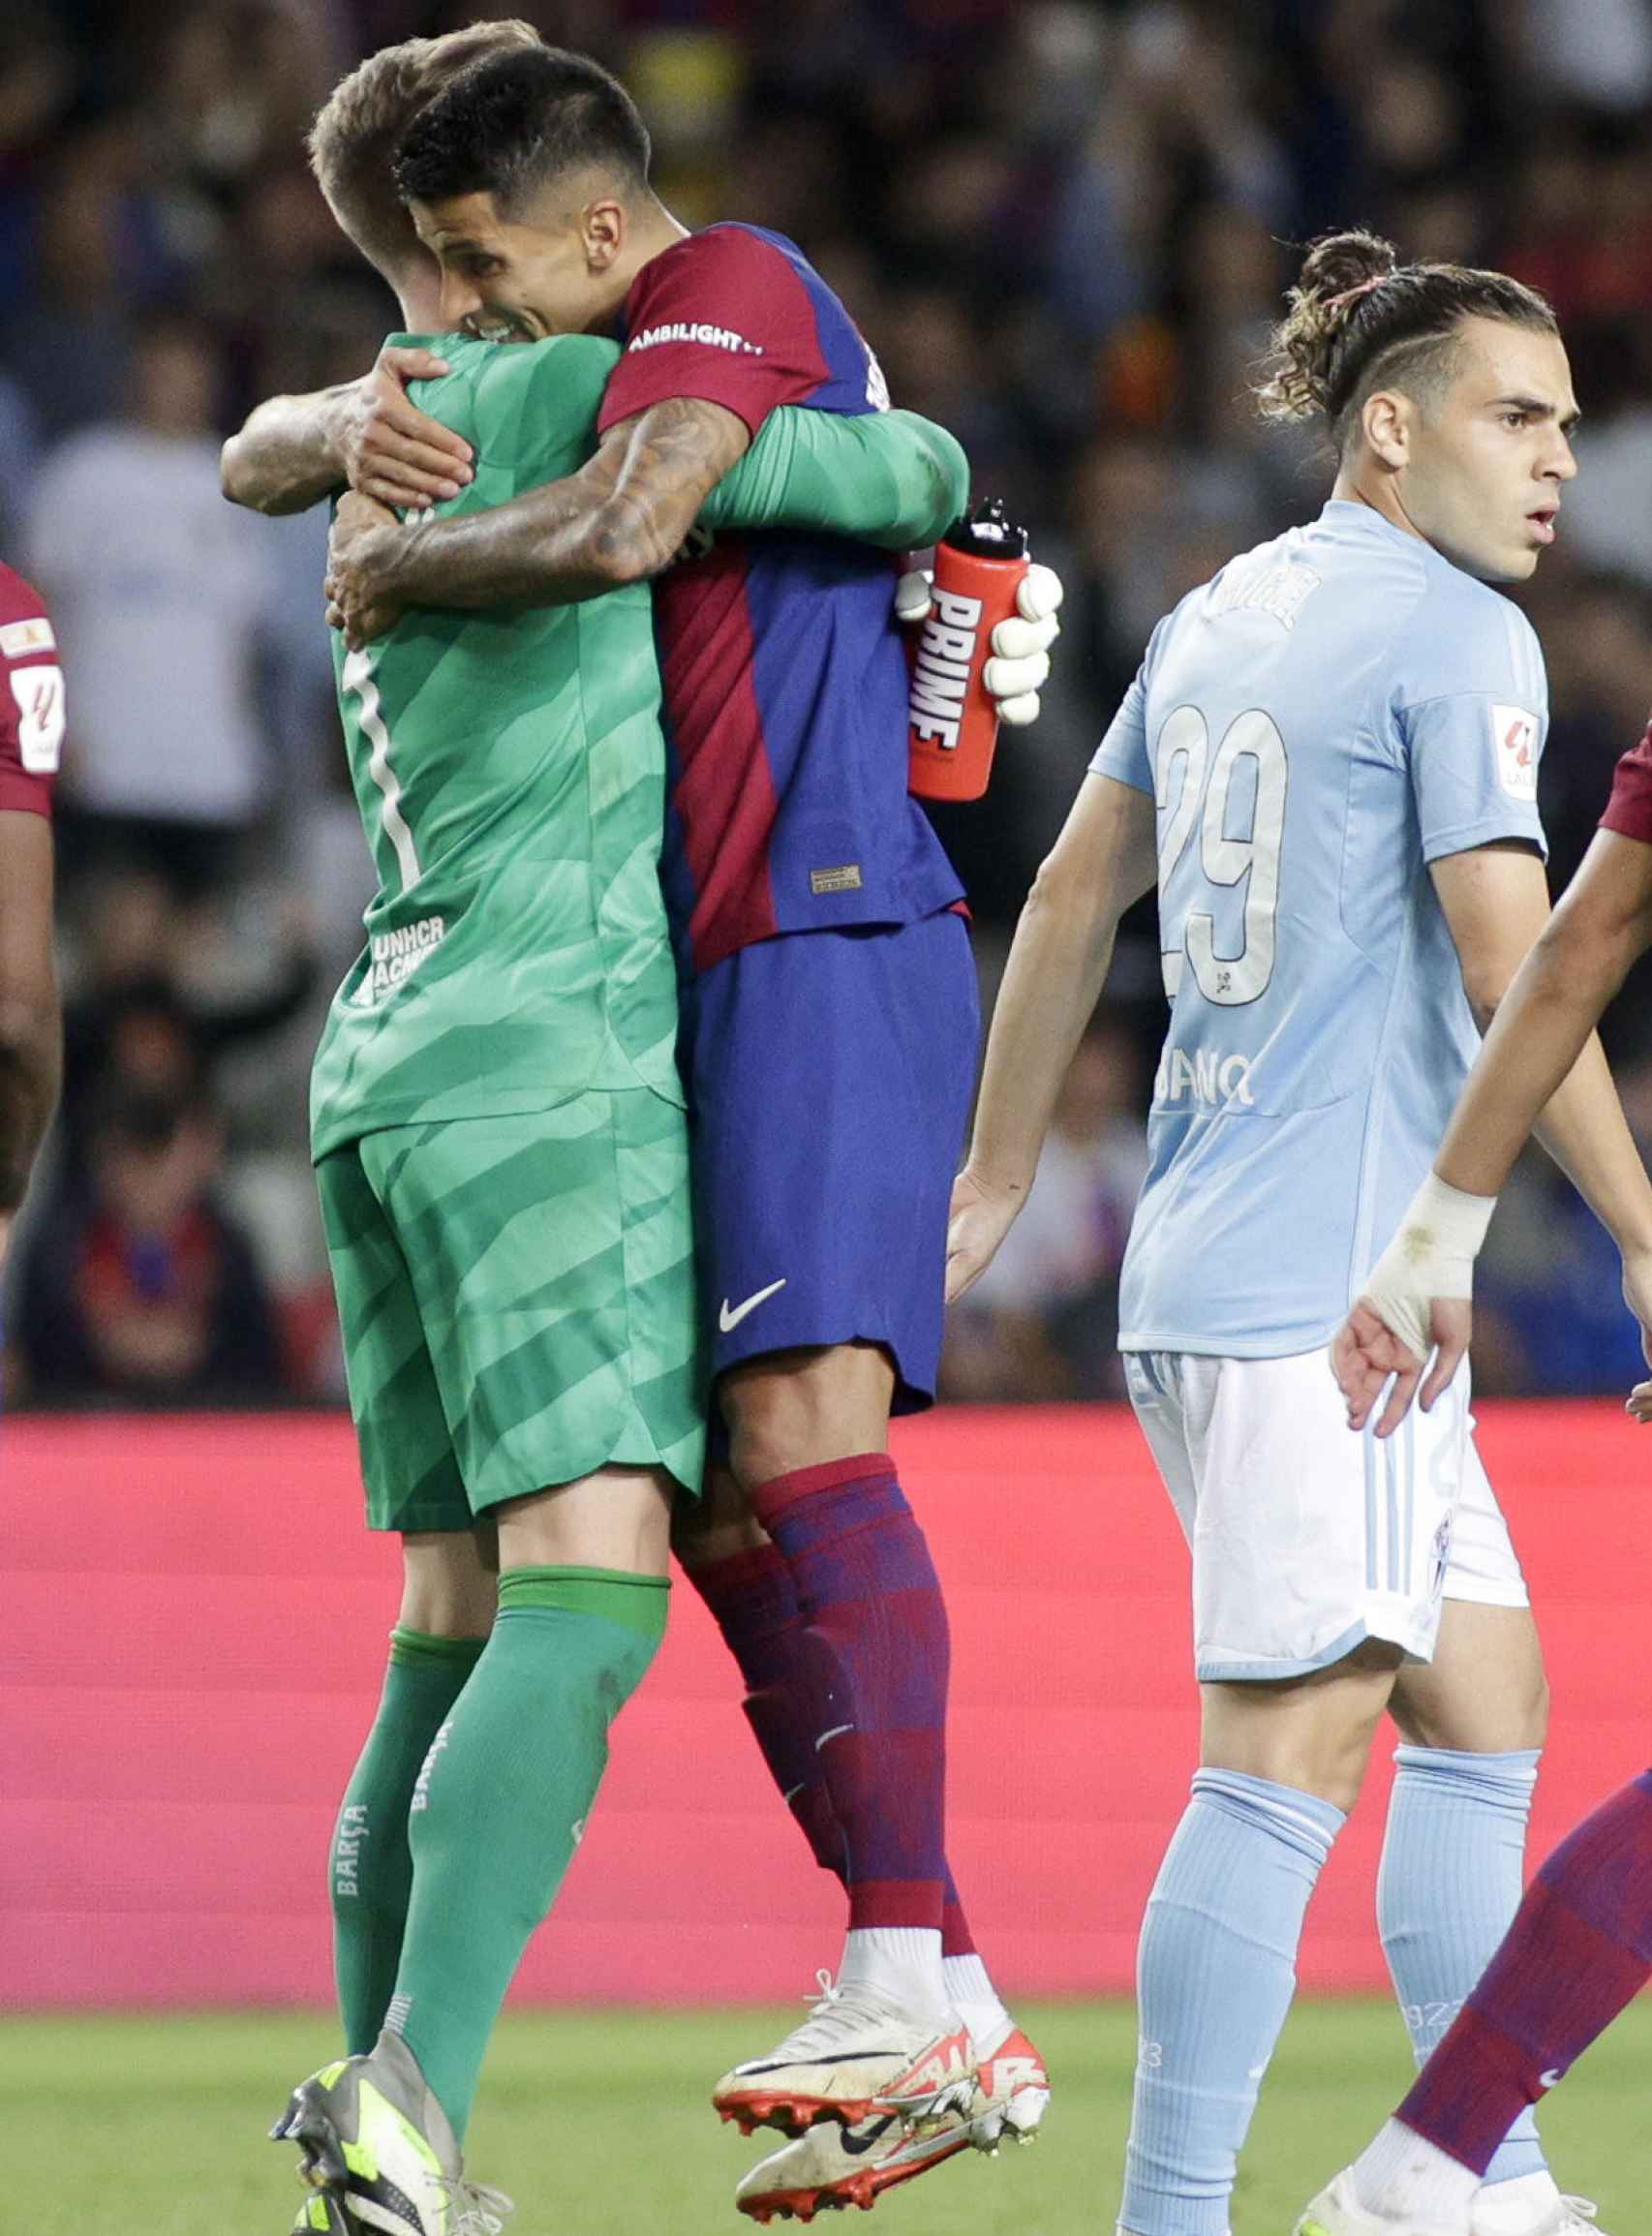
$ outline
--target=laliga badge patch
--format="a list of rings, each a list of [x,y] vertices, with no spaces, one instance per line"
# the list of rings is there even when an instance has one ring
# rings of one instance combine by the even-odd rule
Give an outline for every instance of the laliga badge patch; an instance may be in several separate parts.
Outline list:
[[[1499,782],[1505,794],[1520,802],[1534,802],[1537,796],[1540,727],[1538,717],[1516,706],[1495,703],[1490,710]]]
[[[44,617],[37,616],[0,625],[0,658],[10,660],[34,658],[55,650],[55,639],[50,622]]]

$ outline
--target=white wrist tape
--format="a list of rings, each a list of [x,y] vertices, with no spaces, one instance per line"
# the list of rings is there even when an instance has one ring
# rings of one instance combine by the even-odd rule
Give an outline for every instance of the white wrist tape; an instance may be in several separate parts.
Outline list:
[[[1424,1363],[1433,1349],[1431,1303],[1434,1299],[1469,1300],[1473,1292],[1473,1262],[1484,1240],[1496,1198],[1469,1194],[1446,1184],[1430,1172],[1419,1188],[1396,1234],[1359,1293],[1395,1335]]]

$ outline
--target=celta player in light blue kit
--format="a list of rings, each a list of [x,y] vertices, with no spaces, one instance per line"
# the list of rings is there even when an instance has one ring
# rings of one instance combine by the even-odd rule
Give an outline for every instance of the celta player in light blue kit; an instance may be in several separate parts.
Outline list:
[[[1102,987],[1120,912],[1156,882],[1170,1024],[1151,1106],[1150,1158],[1123,1272],[1120,1337],[1132,1398],[1192,1550],[1195,1650],[1203,1704],[1201,1768],[1149,1900],[1139,1950],[1140,2049],[1120,2227],[1136,2236],[1227,2236],[1236,2161],[1290,1999],[1306,1901],[1359,1790],[1377,1723],[1390,1713],[1401,1737],[1378,1890],[1379,1929],[1417,2058],[1432,2049],[1496,1945],[1520,1897],[1525,1828],[1547,1713],[1542,1658],[1518,1561],[1470,1435],[1468,1374],[1391,1441],[1350,1434],[1327,1346],[1430,1165],[1484,1027],[1548,913],[1535,782],[1548,719],[1543,659],[1530,625],[1489,583],[1525,579],[1555,534],[1576,413],[1566,355],[1547,302],[1501,274],[1399,262],[1386,243],[1349,232],[1314,247],[1278,332],[1262,409],[1286,417],[1324,414],[1339,463],[1332,496],[1315,521],[1238,558],[1162,621],[1023,915],[994,1024],[970,1155],[955,1190],[949,1289],[958,1295],[990,1258],[1024,1199],[1059,1081]],[[1652,1197],[1594,1042],[1546,1111],[1545,1139],[1614,1232],[1652,1231]],[[1504,2144],[1476,2204],[1475,2236],[1564,2236],[1585,2224],[1552,2180],[1529,2117]]]

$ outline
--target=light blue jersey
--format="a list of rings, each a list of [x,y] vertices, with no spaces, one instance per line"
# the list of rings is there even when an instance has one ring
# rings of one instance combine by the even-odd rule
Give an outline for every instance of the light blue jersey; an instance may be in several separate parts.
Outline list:
[[[1503,839],[1545,843],[1534,799],[1548,705],[1542,655],[1531,627],[1512,603],[1362,505],[1332,500],[1317,520],[1236,559],[1161,622],[1092,769],[1155,796],[1163,977],[1173,1007],[1149,1117],[1150,1160],[1122,1272],[1120,1348],[1267,1358],[1310,1350],[1328,1341],[1433,1158],[1479,1042],[1427,864]]]

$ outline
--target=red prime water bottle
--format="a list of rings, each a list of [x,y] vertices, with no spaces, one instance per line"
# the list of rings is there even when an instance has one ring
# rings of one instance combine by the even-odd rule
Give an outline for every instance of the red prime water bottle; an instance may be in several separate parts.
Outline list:
[[[1001,504],[995,500],[964,515],[936,546],[931,613],[919,631],[911,668],[909,703],[909,791],[928,799],[963,801],[980,798],[987,788],[999,727],[995,704],[982,681],[994,627],[1016,611],[1017,594],[1028,567],[1026,532],[1009,521]]]

